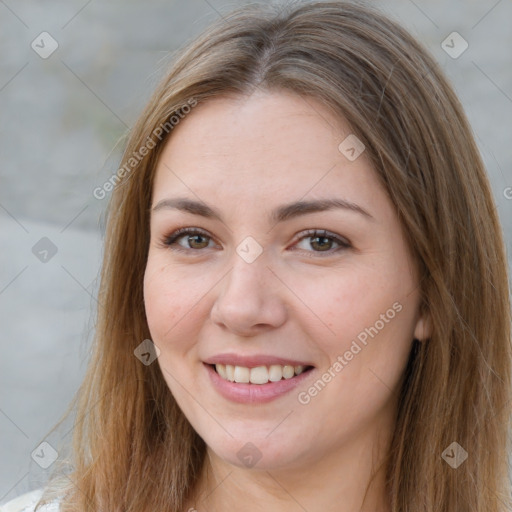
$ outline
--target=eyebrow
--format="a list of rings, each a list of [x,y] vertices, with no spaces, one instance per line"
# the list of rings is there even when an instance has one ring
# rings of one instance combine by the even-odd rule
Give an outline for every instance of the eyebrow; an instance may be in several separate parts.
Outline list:
[[[339,198],[329,198],[320,200],[306,201],[298,201],[283,205],[276,208],[270,212],[269,219],[272,222],[278,223],[303,215],[336,209],[342,209],[360,214],[369,220],[375,220],[375,218],[364,209],[355,203]],[[193,214],[202,216],[206,218],[214,219],[224,222],[220,213],[215,209],[202,202],[183,197],[167,198],[160,201],[152,208],[153,212],[169,209],[175,209]]]

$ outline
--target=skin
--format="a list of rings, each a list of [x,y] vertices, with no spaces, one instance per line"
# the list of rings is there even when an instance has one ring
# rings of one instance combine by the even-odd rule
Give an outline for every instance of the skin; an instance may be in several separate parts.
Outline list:
[[[198,106],[173,131],[157,166],[151,207],[168,198],[182,196],[203,202],[220,211],[223,222],[166,207],[151,213],[151,241],[144,281],[145,306],[152,339],[161,351],[158,361],[166,382],[186,417],[207,445],[207,458],[199,483],[186,506],[201,511],[238,510],[241,502],[246,512],[259,511],[388,511],[390,506],[384,492],[382,463],[393,431],[397,392],[413,339],[428,337],[428,319],[419,316],[419,285],[416,266],[411,258],[396,212],[364,152],[354,161],[349,161],[337,147],[352,131],[345,120],[333,117],[318,101],[285,92],[257,92],[249,96],[216,98]],[[216,392],[201,361],[222,352],[289,356],[316,366],[303,386],[266,404],[242,404],[231,402]],[[398,302],[402,308],[347,364],[308,404],[299,403],[297,394],[307,389],[350,348],[352,341]],[[268,212],[285,203],[334,197],[348,200],[366,210],[373,218],[345,208],[307,214],[277,223],[268,220]],[[208,233],[205,238],[183,235],[176,244],[184,253],[163,244],[165,237],[181,227],[201,228]],[[250,235],[265,251],[249,264],[235,250]],[[236,454],[249,441],[262,453],[257,465],[248,469]],[[335,240],[304,234],[309,229],[327,230],[350,242],[350,248],[342,248]],[[373,474],[373,482],[364,496]]]

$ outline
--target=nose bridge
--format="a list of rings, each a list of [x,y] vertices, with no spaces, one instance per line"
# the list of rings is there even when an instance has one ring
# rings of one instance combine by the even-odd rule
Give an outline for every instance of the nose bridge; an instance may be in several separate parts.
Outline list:
[[[246,258],[243,251],[245,245],[241,244],[237,249],[237,253],[233,255],[231,266],[231,270],[226,277],[224,285],[223,294],[225,297],[229,294],[233,299],[240,298],[249,298],[254,301],[262,301],[268,288],[268,278],[271,273],[267,267],[269,263],[267,253],[263,252],[255,258]],[[250,248],[247,254],[250,254]]]
[[[230,270],[223,280],[212,310],[212,319],[217,322],[234,331],[241,332],[250,331],[257,325],[267,324],[275,327],[281,324],[285,318],[285,307],[278,282],[268,267],[269,263],[267,253],[263,252],[253,260],[245,258],[243,251],[241,256],[237,252],[233,256]]]

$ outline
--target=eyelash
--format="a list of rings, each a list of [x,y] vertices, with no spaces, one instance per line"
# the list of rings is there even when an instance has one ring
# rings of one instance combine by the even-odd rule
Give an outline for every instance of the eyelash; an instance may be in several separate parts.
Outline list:
[[[194,252],[200,252],[206,248],[200,249],[184,248],[178,245],[177,241],[185,235],[191,236],[196,235],[201,235],[211,240],[213,238],[200,228],[180,228],[169,235],[164,237],[162,241],[163,245],[174,251],[187,253]],[[335,234],[326,230],[310,229],[300,234],[300,237],[296,243],[300,242],[304,239],[312,237],[313,238],[320,237],[333,240],[341,246],[336,249],[325,251],[306,251],[306,253],[312,253],[320,257],[323,257],[323,254],[329,256],[335,253],[352,247],[350,243],[346,240],[341,238]]]

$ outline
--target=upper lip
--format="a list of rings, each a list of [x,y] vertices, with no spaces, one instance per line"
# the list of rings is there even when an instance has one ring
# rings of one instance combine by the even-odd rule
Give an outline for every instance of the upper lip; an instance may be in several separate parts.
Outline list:
[[[260,366],[280,365],[303,366],[313,366],[310,363],[286,358],[270,355],[264,355],[264,354],[248,356],[239,355],[232,353],[221,353],[204,360],[204,363],[209,364],[227,364],[235,366],[249,367],[250,368]]]

